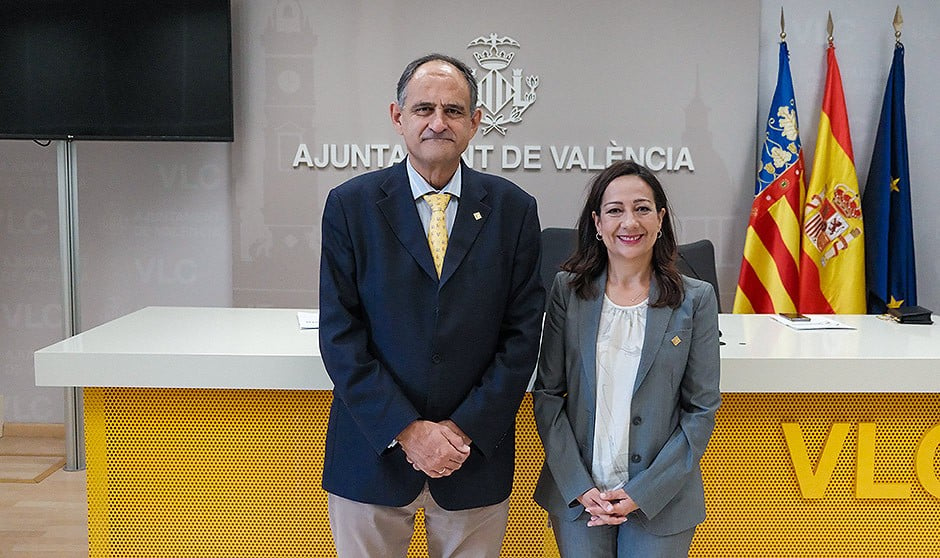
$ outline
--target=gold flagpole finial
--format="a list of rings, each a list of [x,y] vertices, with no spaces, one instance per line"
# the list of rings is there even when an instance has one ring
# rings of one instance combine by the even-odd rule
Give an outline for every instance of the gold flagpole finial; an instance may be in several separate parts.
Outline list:
[[[896,43],[900,43],[901,31],[903,24],[903,19],[900,8],[898,4],[896,11],[893,22],[893,26],[895,30]]]
[[[828,17],[827,27],[828,39],[828,43],[830,47],[833,46],[833,32],[834,28],[831,13],[829,10]]]
[[[785,41],[786,37],[785,26],[784,14],[784,10],[781,5],[780,18],[780,30],[781,28],[780,37],[781,41]]]

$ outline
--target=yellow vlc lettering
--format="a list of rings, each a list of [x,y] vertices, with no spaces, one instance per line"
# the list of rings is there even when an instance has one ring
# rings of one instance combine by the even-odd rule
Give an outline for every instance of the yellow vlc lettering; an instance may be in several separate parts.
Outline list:
[[[920,483],[927,492],[936,498],[940,499],[940,479],[934,466],[935,458],[939,446],[940,448],[940,423],[929,430],[922,439],[917,450],[915,461],[915,467],[917,476]]]
[[[911,487],[909,483],[878,483],[874,482],[875,462],[875,441],[876,423],[858,423],[858,436],[856,460],[856,497],[860,499],[906,499],[911,497]]]
[[[789,451],[795,474],[802,496],[808,499],[822,499],[832,478],[840,454],[851,427],[851,423],[833,423],[821,450],[815,470],[809,457],[801,426],[796,423],[782,423],[781,425]],[[856,449],[855,496],[859,499],[912,499],[912,482],[884,483],[875,482],[876,423],[859,423]],[[924,433],[916,450],[914,468],[918,481],[925,491],[934,497],[940,499],[940,473],[934,465],[940,445],[940,423]]]
[[[830,482],[840,454],[851,425],[847,423],[834,423],[823,445],[815,473],[809,458],[801,427],[798,423],[782,423],[782,427],[801,492],[803,497],[809,499],[817,499],[825,497],[825,492]]]

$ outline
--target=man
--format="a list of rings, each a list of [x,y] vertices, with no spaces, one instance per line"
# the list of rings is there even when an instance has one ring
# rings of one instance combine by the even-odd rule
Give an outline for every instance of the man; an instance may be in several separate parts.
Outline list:
[[[424,507],[430,556],[469,557],[498,556],[506,525],[514,461],[514,418],[536,362],[544,296],[539,277],[540,232],[535,199],[504,179],[471,170],[460,161],[482,118],[477,106],[477,85],[468,66],[455,59],[434,53],[409,63],[398,82],[397,101],[390,105],[391,121],[407,145],[407,161],[350,180],[330,192],[323,213],[320,282],[320,346],[323,360],[335,387],[326,441],[323,486],[329,494],[330,523],[339,557],[406,556],[416,510]]]

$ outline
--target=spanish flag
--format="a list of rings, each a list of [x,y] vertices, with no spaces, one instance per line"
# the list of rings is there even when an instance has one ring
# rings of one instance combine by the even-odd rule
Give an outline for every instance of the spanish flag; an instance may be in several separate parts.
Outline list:
[[[800,266],[800,299],[797,307],[802,313],[865,314],[865,268],[862,211],[841,77],[833,46],[831,41],[827,51],[827,74],[813,165],[803,213],[802,252]]]
[[[786,42],[781,42],[779,52],[778,79],[766,124],[766,131],[761,151],[761,165],[758,171],[754,198],[747,230],[741,268],[733,308],[733,313],[761,313],[792,312],[796,310],[798,301],[801,216],[805,193],[803,152],[801,146],[795,98],[789,64],[789,55]]]

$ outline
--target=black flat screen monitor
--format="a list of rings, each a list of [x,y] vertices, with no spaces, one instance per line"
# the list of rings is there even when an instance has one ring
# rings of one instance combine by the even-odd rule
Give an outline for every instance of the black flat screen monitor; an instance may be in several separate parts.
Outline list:
[[[0,0],[0,139],[62,139],[220,141],[233,141],[233,108],[231,66],[231,17],[230,0]]]

